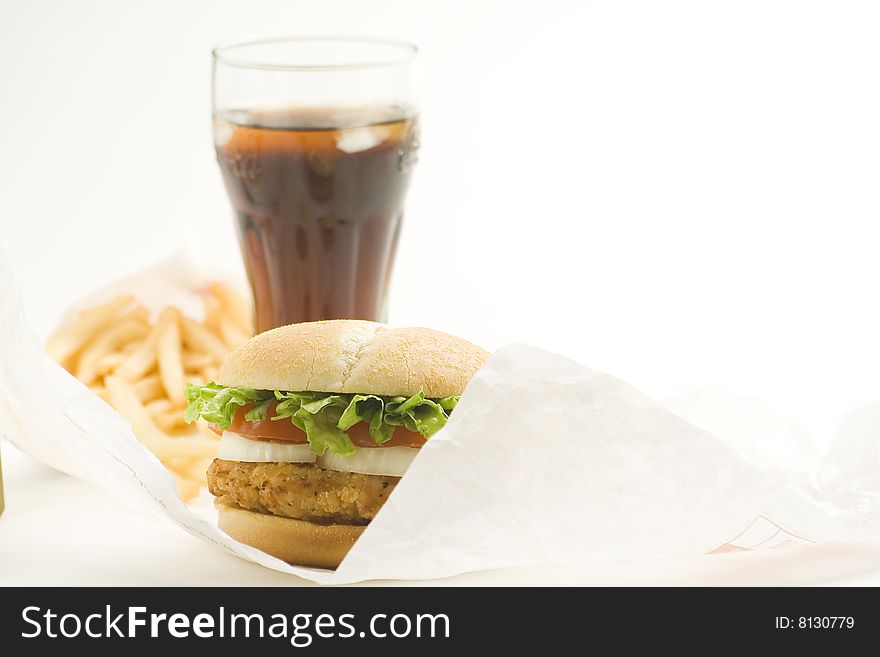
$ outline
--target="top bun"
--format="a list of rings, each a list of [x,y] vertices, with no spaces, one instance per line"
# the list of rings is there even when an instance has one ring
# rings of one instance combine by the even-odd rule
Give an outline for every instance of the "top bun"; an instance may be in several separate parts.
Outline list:
[[[228,355],[221,368],[218,382],[225,386],[272,390],[375,394],[385,396],[411,396],[421,391],[430,398],[460,395],[469,381],[488,359],[488,352],[460,338],[435,330],[423,328],[392,328],[380,323],[357,320],[329,320],[288,325],[261,333],[240,346]]]

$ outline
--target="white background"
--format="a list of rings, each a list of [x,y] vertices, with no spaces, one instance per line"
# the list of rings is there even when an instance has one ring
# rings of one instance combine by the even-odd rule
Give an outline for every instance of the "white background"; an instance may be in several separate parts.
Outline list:
[[[25,290],[29,316],[45,332],[63,306],[95,287],[174,251],[188,227],[223,265],[239,266],[232,221],[213,153],[210,131],[210,48],[222,43],[293,34],[356,34],[410,39],[422,47],[423,145],[408,208],[391,299],[391,321],[444,328],[492,348],[513,340],[537,344],[628,380],[657,396],[713,383],[766,400],[824,440],[843,411],[880,398],[880,327],[878,235],[880,163],[880,5],[872,2],[752,1],[439,2],[417,1],[64,2],[0,0],[0,225]]]

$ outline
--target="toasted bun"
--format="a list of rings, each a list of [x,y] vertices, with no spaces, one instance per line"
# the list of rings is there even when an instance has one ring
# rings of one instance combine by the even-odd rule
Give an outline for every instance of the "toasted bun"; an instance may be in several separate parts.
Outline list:
[[[356,320],[332,320],[288,325],[259,334],[229,354],[221,368],[218,382],[226,386],[273,390],[351,393],[367,393],[386,396],[413,395],[421,391],[430,398],[460,395],[469,381],[488,359],[489,354],[484,350],[460,338],[435,330],[423,328],[392,328],[380,323]]]
[[[365,526],[337,524],[322,525],[299,520],[250,511],[219,503],[215,505],[219,512],[219,528],[235,539],[289,563],[314,567],[335,569],[351,548],[364,530]]]

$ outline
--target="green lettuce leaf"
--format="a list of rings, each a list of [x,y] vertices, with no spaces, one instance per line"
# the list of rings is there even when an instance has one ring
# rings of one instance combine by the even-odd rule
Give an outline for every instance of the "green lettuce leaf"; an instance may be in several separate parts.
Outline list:
[[[427,399],[421,391],[412,397],[397,396],[391,397],[363,394],[339,394],[335,393],[272,391],[225,387],[213,382],[203,385],[188,384],[184,395],[189,404],[184,415],[186,422],[191,423],[201,417],[223,429],[229,429],[236,412],[243,406],[252,405],[244,415],[247,421],[289,421],[306,433],[312,451],[320,455],[328,451],[345,456],[355,454],[356,448],[346,432],[360,422],[367,423],[371,438],[378,444],[384,444],[392,438],[398,426],[420,434],[426,439],[441,430],[460,397],[454,396],[438,399]],[[274,414],[269,418],[269,404],[276,401]]]
[[[216,424],[220,429],[226,429],[230,427],[233,417],[240,407],[260,401],[267,396],[266,392],[247,388],[227,387],[211,382],[205,385],[200,385],[187,384],[185,391],[185,398],[188,403],[184,416],[185,422],[190,423],[201,417],[208,421]]]
[[[245,414],[245,420],[252,422],[266,421],[268,414],[268,405],[272,400],[268,398],[259,401],[250,409]]]
[[[346,431],[356,424],[363,421],[368,423],[370,436],[377,444],[382,444],[390,440],[393,435],[395,427],[384,422],[385,412],[385,401],[382,397],[374,395],[358,395],[352,395],[351,400],[339,420],[338,426],[341,430]]]
[[[292,419],[295,424],[307,434],[310,450],[319,455],[324,454],[327,449],[336,454],[347,456],[356,453],[356,447],[346,432],[338,428],[338,422],[346,406],[345,402],[337,401],[330,401],[324,404],[317,402],[303,405],[294,415]]]

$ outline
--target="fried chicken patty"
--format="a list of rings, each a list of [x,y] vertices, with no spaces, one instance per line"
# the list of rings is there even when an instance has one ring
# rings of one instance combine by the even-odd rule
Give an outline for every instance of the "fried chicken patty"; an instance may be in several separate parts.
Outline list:
[[[400,477],[373,475],[326,470],[312,464],[300,463],[254,463],[214,459],[207,472],[209,490],[221,503],[254,511],[314,522],[329,522],[365,525],[374,517],[398,482]]]

